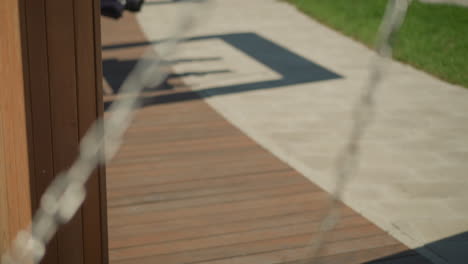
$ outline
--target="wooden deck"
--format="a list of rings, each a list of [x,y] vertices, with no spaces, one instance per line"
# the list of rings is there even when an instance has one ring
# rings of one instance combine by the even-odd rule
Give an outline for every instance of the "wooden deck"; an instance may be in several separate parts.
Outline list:
[[[302,263],[310,249],[310,243],[326,210],[329,195],[286,164],[279,160],[224,119],[194,93],[190,96],[179,97],[177,93],[190,91],[176,80],[173,80],[173,89],[162,90],[151,95],[171,95],[149,99],[146,106],[138,111],[136,120],[127,134],[125,143],[115,160],[107,168],[110,262],[118,264],[160,263],[167,264],[177,263],[246,264]],[[348,207],[341,205],[342,218],[337,226],[326,238],[326,242],[315,263],[430,263],[415,252],[410,250]],[[143,47],[119,44],[146,42],[132,15],[128,15],[119,22],[103,20],[104,70],[108,84],[116,85],[142,51]]]

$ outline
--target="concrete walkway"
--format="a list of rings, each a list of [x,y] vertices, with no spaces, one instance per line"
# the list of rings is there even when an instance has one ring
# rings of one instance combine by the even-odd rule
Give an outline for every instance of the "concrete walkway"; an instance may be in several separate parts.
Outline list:
[[[180,62],[174,65],[175,71],[214,108],[232,123],[264,147],[327,191],[332,191],[335,185],[334,162],[347,139],[351,122],[350,111],[368,77],[369,65],[374,53],[362,45],[312,20],[284,2],[273,0],[237,0],[233,1],[214,1],[214,5],[188,41],[182,44],[176,59]],[[344,202],[410,247],[417,248],[437,263],[466,263],[468,243],[467,234],[468,220],[468,90],[441,81],[429,75],[397,62],[391,62],[378,93],[377,116],[365,137],[359,175],[347,187]],[[184,2],[150,1],[139,16],[139,21],[149,39],[158,40],[167,38]]]

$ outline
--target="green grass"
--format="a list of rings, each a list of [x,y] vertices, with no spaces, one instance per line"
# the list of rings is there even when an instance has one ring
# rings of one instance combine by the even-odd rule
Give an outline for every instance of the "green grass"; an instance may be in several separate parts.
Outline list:
[[[446,5],[431,5],[413,1],[408,11],[407,17],[403,25],[394,50],[394,58],[428,72],[442,79],[452,83],[468,87],[468,8]],[[286,0],[298,7],[302,11],[319,21],[371,47],[375,40],[376,34],[385,10],[387,0]]]

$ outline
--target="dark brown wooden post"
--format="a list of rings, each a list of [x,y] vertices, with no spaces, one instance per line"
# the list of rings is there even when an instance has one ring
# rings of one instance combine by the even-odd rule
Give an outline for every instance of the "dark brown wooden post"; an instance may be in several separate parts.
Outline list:
[[[0,0],[0,186],[0,250],[3,251],[19,229],[27,225],[42,193],[57,173],[69,167],[76,156],[80,139],[93,121],[102,114],[99,0]],[[105,179],[104,168],[98,168],[88,185],[88,196],[83,207],[72,221],[61,229],[50,245],[43,263],[65,263],[70,264],[107,263],[107,237],[106,222]]]

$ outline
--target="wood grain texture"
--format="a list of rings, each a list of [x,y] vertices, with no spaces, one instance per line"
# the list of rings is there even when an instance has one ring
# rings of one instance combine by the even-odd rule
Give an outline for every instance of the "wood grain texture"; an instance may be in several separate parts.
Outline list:
[[[26,16],[27,34],[29,39],[27,48],[29,52],[28,59],[29,65],[28,74],[30,82],[28,91],[30,95],[29,106],[31,117],[32,144],[34,147],[33,153],[34,169],[33,174],[35,194],[33,201],[36,206],[32,209],[36,210],[41,195],[53,179],[56,172],[53,163],[52,126],[50,99],[48,58],[47,37],[47,29],[45,13],[45,0],[38,0],[36,1],[25,1],[26,7]],[[49,243],[43,263],[58,263],[57,254],[57,241],[55,238]]]
[[[196,100],[183,101],[179,93],[191,93],[179,80],[170,78],[160,87],[146,91],[144,97],[156,97],[160,95],[171,95],[171,101],[154,100],[136,112],[136,119],[126,135],[124,144],[107,169],[110,262],[122,264],[161,263],[169,264],[194,263],[227,264],[246,264],[303,263],[311,249],[310,241],[316,237],[321,220],[326,214],[330,195],[264,149],[224,119],[195,94],[190,95]],[[339,204],[342,217],[337,225],[325,238],[324,246],[314,263],[361,263],[399,254],[396,263],[405,263],[416,256],[421,263],[429,263],[424,259],[344,204]],[[146,41],[133,16],[127,14],[121,21],[103,20],[103,53],[106,84],[116,91],[115,85],[132,63],[136,62],[144,51],[145,47],[139,47],[119,44],[141,43]],[[114,96],[106,96],[105,100],[112,101]]]
[[[76,1],[70,0],[7,0],[0,3],[2,29],[0,47],[0,67],[2,83],[0,90],[1,99],[0,126],[0,217],[1,249],[3,250],[21,226],[25,227],[31,219],[31,210],[35,210],[42,194],[58,172],[67,169],[76,158],[79,140],[97,117],[102,116],[102,110],[100,38],[100,22],[99,1],[91,0]],[[72,221],[63,227],[48,246],[46,255],[42,263],[107,263],[107,241],[104,170],[102,166],[93,175],[87,187],[89,196],[83,207]]]
[[[99,19],[95,19],[96,15],[94,1],[88,0],[74,1],[75,32],[76,54],[77,100],[77,106],[79,114],[78,119],[78,127],[79,137],[82,138],[96,118],[102,116],[102,95],[97,91],[101,89],[100,82],[100,75],[96,74],[100,65],[100,61],[96,62],[96,55],[100,50],[100,38],[97,39],[93,28],[100,28]],[[98,169],[94,172],[87,184],[88,195],[83,205],[82,214],[84,258],[83,263],[100,263],[107,252],[107,247],[103,247],[102,240],[106,240],[106,234],[102,224],[98,224],[94,221],[102,217],[101,210],[107,210],[101,207],[101,193],[105,191],[105,185],[101,185],[100,178],[104,178],[103,170]],[[96,239],[97,236],[102,239]]]
[[[23,73],[25,66],[24,58],[25,53],[22,49],[25,43],[22,27],[22,14],[24,7],[19,0],[6,0],[0,2],[0,23],[3,27],[0,31],[0,155],[0,252],[4,252],[19,230],[26,227],[31,218],[31,205],[29,176],[28,141],[26,119],[26,108],[25,104],[26,98],[24,87],[27,82]]]
[[[101,1],[93,0],[93,4],[94,40],[95,44],[94,49],[95,78],[96,96],[95,100],[97,108],[97,115],[102,118],[104,114],[103,90],[102,75],[102,70],[101,27]],[[99,195],[100,203],[99,207],[101,223],[101,247],[102,263],[109,263],[109,251],[107,219],[107,209],[106,172],[105,165],[101,165],[96,169],[99,176],[98,182],[99,184]]]
[[[58,173],[68,168],[75,159],[79,140],[78,121],[77,93],[76,56],[75,52],[77,45],[75,37],[74,12],[73,1],[53,0],[46,1],[48,51],[49,61],[49,79],[52,127],[52,137],[54,170]],[[77,241],[83,241],[82,218],[82,211],[80,210],[71,221],[62,227],[57,234],[58,244],[58,255],[59,263],[82,264],[84,261],[83,243],[77,243]]]

